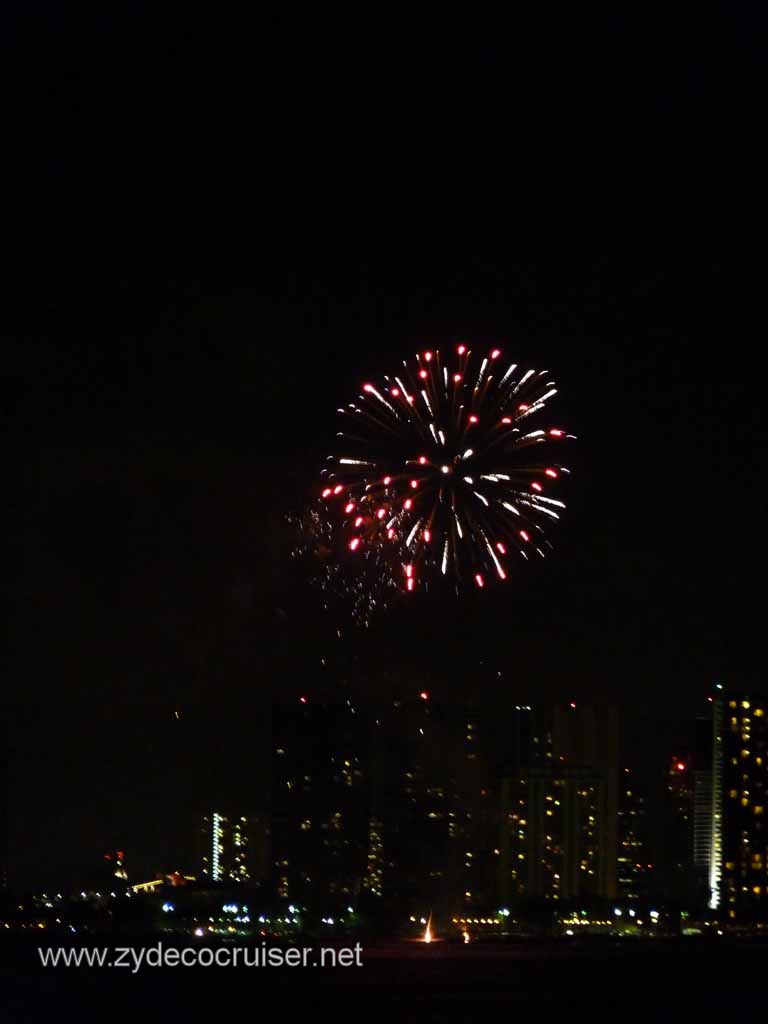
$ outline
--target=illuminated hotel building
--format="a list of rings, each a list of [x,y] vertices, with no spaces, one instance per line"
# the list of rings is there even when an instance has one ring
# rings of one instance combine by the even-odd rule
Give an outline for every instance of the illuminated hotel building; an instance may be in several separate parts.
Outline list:
[[[733,921],[765,920],[768,915],[768,833],[766,829],[766,805],[768,801],[768,701],[746,695],[736,696],[718,694],[713,701],[713,747],[712,796],[710,830],[710,906]]]
[[[204,816],[202,830],[205,848],[202,860],[202,876],[213,882],[220,883],[247,883],[251,878],[249,859],[249,822],[245,816],[229,817],[214,811],[210,816]]]

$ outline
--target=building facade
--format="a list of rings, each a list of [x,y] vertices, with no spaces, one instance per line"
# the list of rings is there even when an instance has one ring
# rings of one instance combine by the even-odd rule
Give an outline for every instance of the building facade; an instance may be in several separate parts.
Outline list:
[[[526,726],[526,749],[521,749],[515,772],[507,774],[502,788],[500,849],[501,897],[506,900],[523,899],[556,903],[578,899],[611,899],[617,896],[619,718],[616,707],[578,707],[573,703],[563,706],[530,709]]]
[[[618,824],[617,888],[619,897],[625,902],[636,902],[648,899],[653,868],[651,861],[647,812],[647,791],[630,768],[623,768],[620,777]]]
[[[369,873],[368,855],[370,832],[369,724],[367,716],[350,704],[301,704],[297,706],[278,706],[273,709],[272,744],[272,876],[277,897],[323,912],[333,912],[356,900]]]
[[[768,702],[764,698],[744,695],[718,695],[714,702],[712,722],[713,761],[710,842],[711,906],[732,922],[765,921],[768,917],[768,833],[766,829],[766,806],[768,802]]]
[[[252,880],[249,819],[245,816],[225,815],[217,810],[208,815],[204,816],[201,828],[203,851],[202,855],[201,878],[216,883],[233,883],[246,884]]]

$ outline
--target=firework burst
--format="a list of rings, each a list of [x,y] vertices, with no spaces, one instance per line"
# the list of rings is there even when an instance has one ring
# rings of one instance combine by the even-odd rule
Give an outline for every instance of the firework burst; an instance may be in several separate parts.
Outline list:
[[[545,529],[559,519],[565,505],[558,495],[561,482],[570,472],[560,461],[562,447],[572,436],[559,426],[538,426],[542,411],[558,390],[548,370],[527,369],[503,360],[500,348],[477,357],[462,344],[448,360],[438,351],[423,351],[397,375],[364,385],[358,399],[339,411],[343,426],[337,436],[338,454],[328,456],[321,489],[328,550],[349,558],[370,559],[409,592],[438,579],[482,588],[515,575],[515,560],[545,557],[551,547]]]

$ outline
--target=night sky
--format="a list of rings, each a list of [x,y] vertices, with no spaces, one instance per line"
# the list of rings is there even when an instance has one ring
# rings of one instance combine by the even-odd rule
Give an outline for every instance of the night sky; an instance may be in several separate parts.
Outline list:
[[[500,707],[538,696],[616,701],[632,707],[634,753],[660,765],[665,728],[698,712],[713,681],[758,688],[763,675],[765,532],[763,377],[765,258],[758,192],[765,25],[735,14],[683,25],[650,18],[524,21],[352,22],[336,17],[161,22],[143,4],[93,22],[45,8],[14,14],[3,14],[3,62],[11,97],[2,316],[4,366],[11,391],[11,441],[22,482],[9,485],[15,572],[10,573],[11,648],[5,699],[9,732],[11,880],[66,879],[115,845],[130,851],[137,875],[183,860],[191,812],[226,787],[255,806],[262,800],[264,706],[271,696],[312,692],[381,700],[425,682],[444,701],[470,696]],[[345,625],[343,642],[291,561],[285,516],[313,493],[317,468],[336,430],[334,410],[368,375],[385,373],[417,348],[452,343],[492,344],[554,374],[562,389],[559,416],[578,437],[569,507],[553,559],[503,593],[488,591],[457,603],[417,598],[362,633]]]

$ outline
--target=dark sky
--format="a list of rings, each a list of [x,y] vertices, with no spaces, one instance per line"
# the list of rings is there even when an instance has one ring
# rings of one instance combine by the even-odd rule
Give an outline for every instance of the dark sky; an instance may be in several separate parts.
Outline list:
[[[683,22],[647,16],[521,19],[349,20],[337,16],[163,21],[141,4],[93,20],[46,7],[3,14],[2,48],[8,112],[2,335],[20,485],[9,486],[16,573],[10,584],[11,650],[5,697],[11,736],[11,865],[19,881],[75,870],[110,844],[126,846],[141,870],[182,857],[189,810],[231,783],[257,804],[262,706],[269,695],[351,688],[381,698],[425,679],[448,700],[468,693],[502,703],[542,695],[629,703],[641,734],[699,710],[705,689],[716,679],[753,688],[762,678],[766,427],[762,400],[765,269],[759,127],[763,119],[765,25],[753,14],[724,12]],[[568,520],[546,569],[503,596],[487,593],[456,603],[418,600],[362,634],[346,629],[340,645],[289,561],[284,516],[306,497],[335,426],[334,409],[354,385],[422,346],[459,338],[493,343],[555,373],[564,388],[560,414],[580,437]]]

